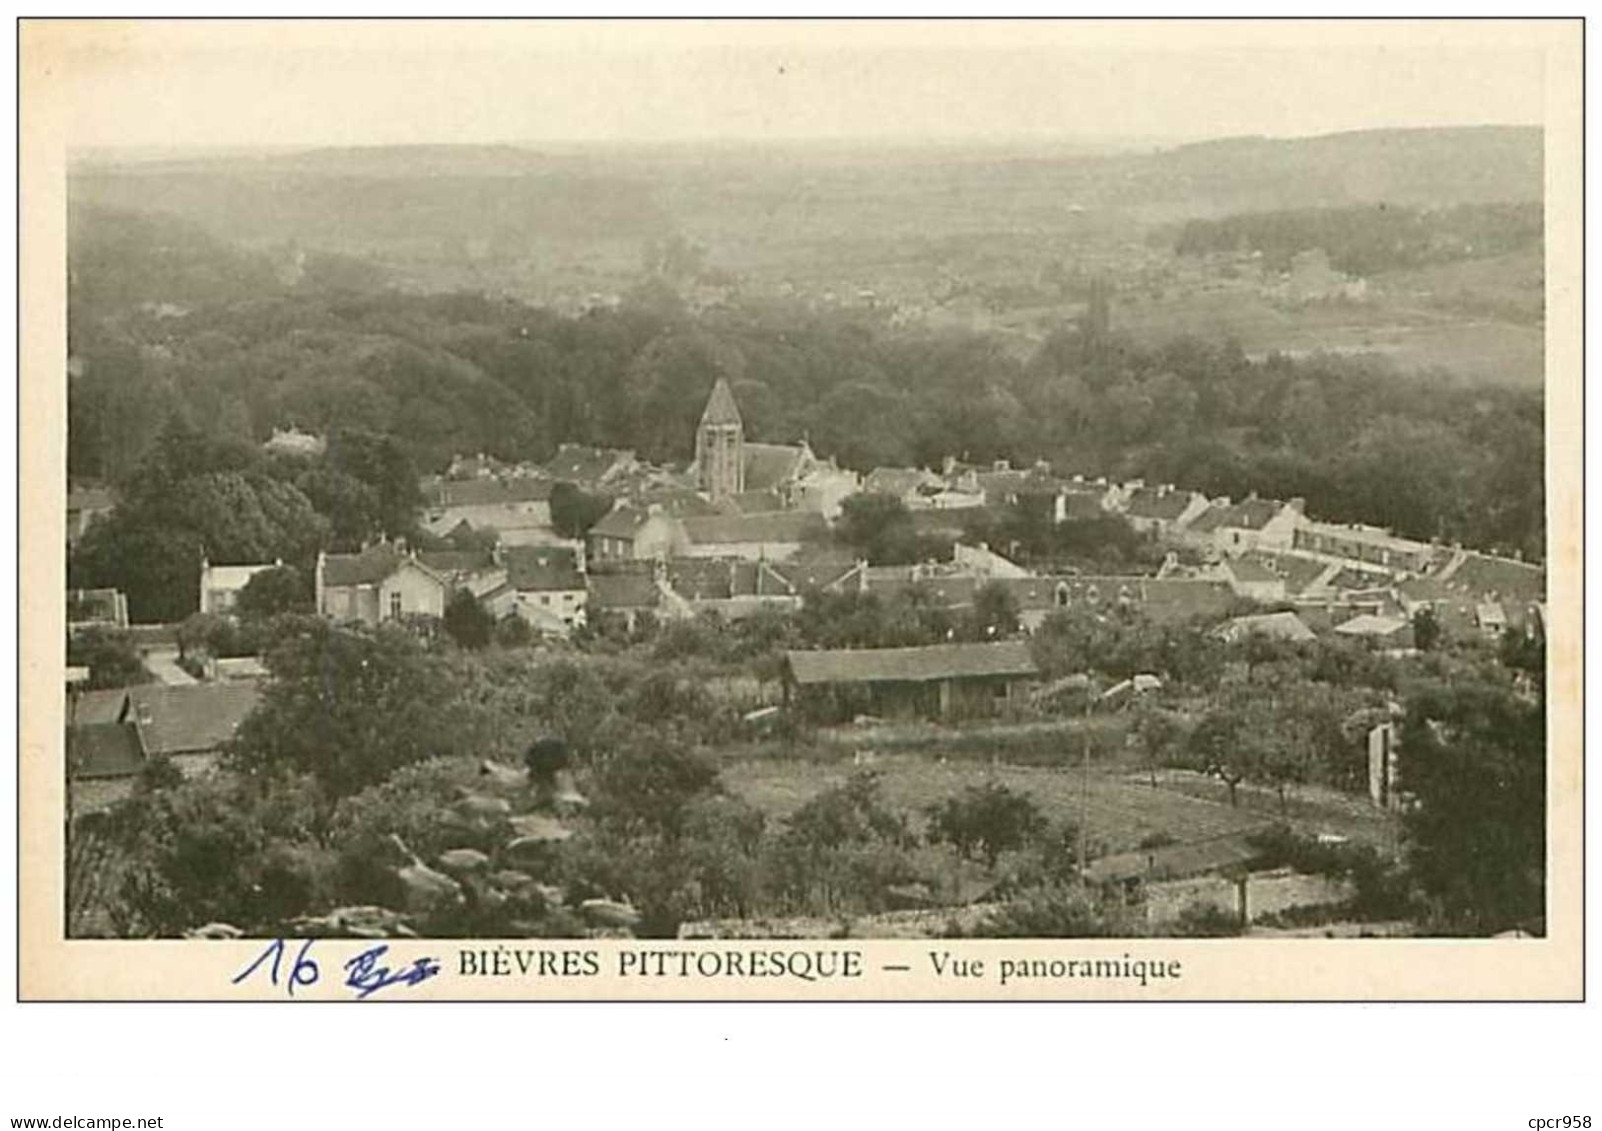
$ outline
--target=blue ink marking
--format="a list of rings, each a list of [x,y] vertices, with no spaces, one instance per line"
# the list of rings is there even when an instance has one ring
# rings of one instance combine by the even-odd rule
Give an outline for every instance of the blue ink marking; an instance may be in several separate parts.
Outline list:
[[[307,956],[314,940],[308,939],[302,945],[294,960],[286,987],[288,995],[293,997],[297,986],[316,984],[321,974],[316,962]],[[248,978],[271,957],[270,982],[275,987],[279,985],[283,958],[287,946],[282,938],[271,943],[251,964],[232,979],[232,984],[238,984]]]
[[[390,985],[416,985],[440,973],[442,967],[431,957],[418,958],[412,965],[393,973],[388,966],[379,965],[379,960],[389,949],[387,945],[381,944],[361,953],[344,964],[347,972],[346,986],[356,990],[358,1001]]]

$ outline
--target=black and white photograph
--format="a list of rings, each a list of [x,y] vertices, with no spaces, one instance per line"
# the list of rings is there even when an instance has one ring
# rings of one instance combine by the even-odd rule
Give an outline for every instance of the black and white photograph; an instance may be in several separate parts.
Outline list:
[[[1294,963],[1364,963],[1421,940],[1476,940],[1477,988],[1352,973],[1344,997],[1494,996],[1496,970],[1540,955],[1548,998],[1579,993],[1579,259],[1547,234],[1578,219],[1578,86],[1555,79],[1578,24],[1100,23],[402,23],[39,22],[33,47],[54,62],[65,139],[49,220],[62,300],[23,395],[53,399],[60,442],[21,431],[26,500],[48,510],[23,586],[46,671],[34,685],[61,714],[23,754],[24,916],[55,941],[168,940],[166,979],[203,964],[205,981],[172,996],[283,995],[315,954],[332,997],[584,995],[584,976],[607,977],[607,994],[818,993],[1138,996],[1159,991],[1191,940],[1282,943],[1283,986],[1243,968],[1220,996],[1298,996]],[[982,986],[960,986],[974,940],[1028,943],[988,951]],[[89,975],[46,996],[103,996]]]

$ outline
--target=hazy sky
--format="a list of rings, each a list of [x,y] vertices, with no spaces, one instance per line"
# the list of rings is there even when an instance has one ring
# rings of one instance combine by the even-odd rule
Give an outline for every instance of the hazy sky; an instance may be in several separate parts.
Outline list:
[[[945,139],[1076,137],[1198,138],[1246,134],[1296,135],[1385,126],[1542,122],[1544,67],[1529,25],[1434,23],[1098,24],[1020,22],[684,23],[238,23],[33,25],[27,50],[61,80],[71,146],[306,145],[430,142],[645,141],[766,138]]]

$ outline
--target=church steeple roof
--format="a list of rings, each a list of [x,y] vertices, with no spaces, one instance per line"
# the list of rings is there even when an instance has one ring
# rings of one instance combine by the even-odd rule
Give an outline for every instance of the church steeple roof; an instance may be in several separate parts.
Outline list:
[[[713,424],[741,424],[742,421],[731,390],[726,379],[719,377],[714,386],[701,419],[702,425]]]

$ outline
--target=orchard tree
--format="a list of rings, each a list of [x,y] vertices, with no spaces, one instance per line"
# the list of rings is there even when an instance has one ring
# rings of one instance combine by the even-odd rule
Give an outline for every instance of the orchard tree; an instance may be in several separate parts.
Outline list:
[[[997,782],[988,782],[982,786],[970,786],[960,794],[927,809],[930,840],[949,842],[966,857],[981,857],[993,869],[1001,853],[1022,848],[1044,831],[1048,823],[1034,800]]]

